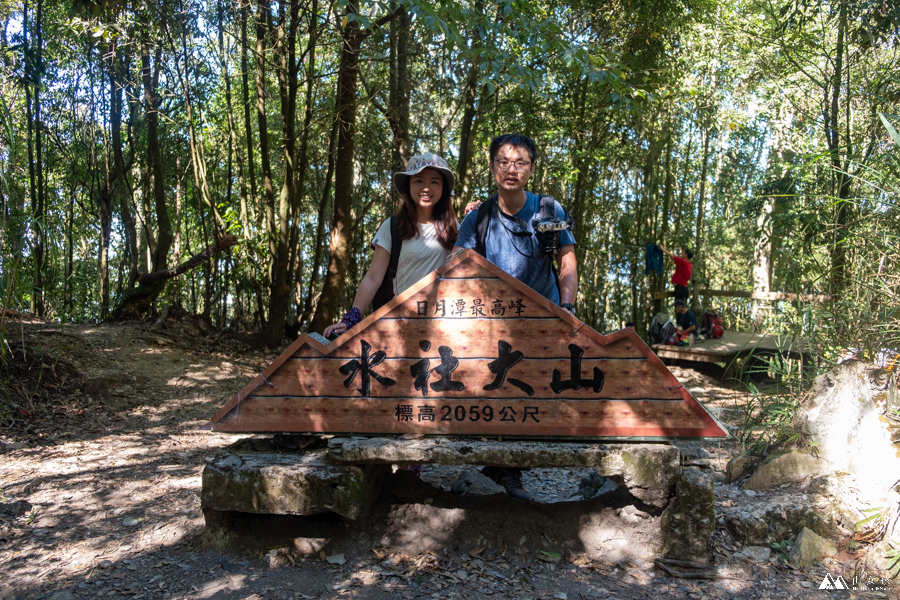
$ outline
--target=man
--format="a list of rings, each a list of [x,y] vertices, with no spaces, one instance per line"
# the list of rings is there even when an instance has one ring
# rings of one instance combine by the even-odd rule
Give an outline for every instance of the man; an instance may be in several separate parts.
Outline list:
[[[675,300],[674,305],[676,316],[676,324],[680,331],[679,339],[687,339],[696,331],[697,327],[696,319],[692,311],[688,309],[685,301],[679,298]]]
[[[692,258],[692,253],[689,249],[683,248],[681,256],[677,256],[673,253],[668,251],[660,245],[657,246],[672,259],[675,265],[675,270],[672,276],[671,281],[674,285],[675,296],[676,300],[681,299],[687,302],[689,295],[688,285],[692,274],[692,264],[690,261]]]
[[[532,227],[532,220],[540,215],[540,196],[524,189],[533,174],[537,147],[531,138],[517,134],[507,134],[495,138],[490,145],[489,168],[498,187],[498,194],[489,200],[490,215],[484,240],[484,251],[487,259],[563,308],[573,314],[577,290],[577,267],[574,249],[575,239],[569,230],[561,231],[559,249],[555,256],[559,269],[559,284],[553,271],[553,257],[543,251],[539,236]],[[530,493],[522,487],[520,469],[485,468],[484,473],[504,486],[511,497],[531,499]],[[478,245],[477,232],[478,210],[471,210],[461,225],[454,253],[463,248],[476,249]],[[555,217],[565,220],[566,212],[559,204],[554,202]]]

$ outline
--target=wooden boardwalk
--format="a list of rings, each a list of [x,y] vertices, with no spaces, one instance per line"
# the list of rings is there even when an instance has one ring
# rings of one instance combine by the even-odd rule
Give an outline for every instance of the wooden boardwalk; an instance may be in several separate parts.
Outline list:
[[[676,346],[661,344],[651,345],[654,351],[661,359],[675,359],[699,362],[724,363],[725,371],[723,378],[731,377],[741,361],[751,355],[780,354],[787,357],[803,360],[808,353],[804,347],[802,340],[793,340],[789,338],[763,334],[732,331],[726,330],[722,338],[705,340],[692,346]]]

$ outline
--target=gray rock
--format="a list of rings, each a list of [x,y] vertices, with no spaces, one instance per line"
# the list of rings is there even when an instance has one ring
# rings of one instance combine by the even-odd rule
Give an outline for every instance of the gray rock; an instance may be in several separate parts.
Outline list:
[[[764,546],[747,546],[743,549],[743,553],[757,563],[764,563],[770,560],[772,552],[771,548]]]
[[[607,477],[602,476],[597,473],[593,473],[589,476],[582,479],[579,485],[579,492],[582,498],[586,500],[597,497],[616,490],[618,486],[615,481]]]
[[[227,468],[236,469],[241,467],[242,461],[238,456],[234,455],[230,455],[218,461],[217,464],[220,468]]]
[[[489,441],[443,438],[428,438],[413,440],[390,438],[356,438],[343,443],[341,454],[331,453],[332,460],[353,464],[387,464],[438,463],[446,465],[490,465],[523,468],[596,467],[598,473],[623,483],[634,496],[646,503],[662,508],[667,504],[681,470],[679,449],[669,444],[589,444],[572,442]]]
[[[813,531],[807,528],[803,528],[798,536],[788,557],[790,562],[796,566],[801,567],[809,567],[814,565],[821,561],[828,556],[834,556],[837,552],[837,548],[834,543],[820,536]]]
[[[804,451],[798,450],[791,450],[786,452],[771,456],[762,463],[744,485],[744,489],[759,490],[766,490],[787,483],[792,483],[830,471],[831,467],[827,461],[813,456]]]
[[[725,483],[728,484],[732,483],[742,478],[755,461],[754,458],[742,455],[740,455],[731,459],[726,466],[726,472]]]
[[[891,440],[891,422],[883,417],[891,396],[885,388],[887,380],[883,371],[873,365],[857,361],[849,361],[837,366],[828,373],[817,378],[813,385],[814,394],[795,414],[794,423],[795,427],[810,434],[820,457],[830,462],[833,470],[852,474],[863,488],[872,488],[875,494],[891,489],[896,481],[896,473],[900,472],[900,459]]]
[[[712,474],[694,467],[686,467],[676,485],[676,497],[662,513],[660,525],[663,539],[663,555],[668,558],[703,562],[709,560],[709,541],[715,525],[714,480]]]
[[[451,491],[459,495],[478,496],[482,496],[496,494],[505,494],[506,490],[500,485],[480,472],[478,469],[473,468],[463,471],[451,485]]]
[[[258,542],[253,535],[236,536],[234,532],[240,528],[241,514],[310,515],[331,512],[341,516],[352,523],[359,523],[366,517],[380,491],[386,467],[373,465],[364,466],[332,465],[325,461],[326,449],[307,452],[283,453],[243,453],[239,456],[224,457],[206,465],[202,478],[201,504],[206,524],[203,539],[205,546],[224,549],[228,548],[251,547]]]
[[[835,527],[835,520],[826,512],[819,512],[807,506],[794,495],[787,494],[783,496],[769,497],[762,501],[739,503],[734,506],[721,508],[725,524],[736,540],[746,545],[768,546],[773,541],[778,542],[795,537],[805,526],[823,535],[831,535]]]

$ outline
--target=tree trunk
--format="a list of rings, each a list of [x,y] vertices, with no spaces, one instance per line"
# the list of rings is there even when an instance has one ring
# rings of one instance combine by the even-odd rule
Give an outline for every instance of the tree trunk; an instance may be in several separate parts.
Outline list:
[[[120,282],[120,286],[131,287],[137,276],[138,254],[136,225],[132,209],[132,198],[127,180],[127,169],[123,153],[122,133],[124,101],[123,97],[130,61],[125,57],[124,50],[121,45],[116,43],[109,45],[108,66],[110,81],[110,127],[113,168],[111,175],[111,185],[114,205],[118,205],[125,241],[124,263],[127,267],[127,279]]]
[[[658,232],[656,241],[666,240],[667,238],[670,219],[672,199],[674,191],[674,168],[672,164],[673,144],[673,132],[670,125],[667,132],[666,153],[664,165],[665,173],[665,178],[662,209],[661,211]],[[665,291],[666,281],[665,275],[659,276],[655,271],[651,271],[651,282],[650,287],[651,297],[658,291]],[[653,317],[663,310],[663,300],[654,298],[652,308]],[[644,333],[645,320],[649,322],[649,318],[636,322],[639,333]]]
[[[387,118],[392,131],[392,164],[394,172],[405,170],[407,162],[410,156],[409,121],[410,98],[408,72],[408,50],[410,26],[409,15],[403,7],[397,7],[397,1],[393,0],[391,6],[398,14],[398,18],[391,21],[389,39],[390,56],[389,95]],[[393,212],[399,209],[400,203],[399,194],[392,188]]]
[[[27,134],[30,194],[32,205],[32,220],[31,251],[33,262],[33,273],[31,311],[43,318],[45,312],[43,276],[44,262],[44,253],[43,228],[45,224],[43,165],[42,154],[42,123],[40,95],[42,67],[42,24],[43,0],[38,0],[35,14],[33,39],[28,38],[28,0],[25,0],[23,11],[23,35],[25,46],[25,79]]]
[[[754,261],[752,270],[753,292],[767,292],[772,291],[774,260],[779,246],[780,238],[777,228],[777,220],[784,208],[784,197],[793,194],[793,185],[790,175],[790,161],[787,157],[793,114],[786,101],[778,105],[772,129],[772,140],[769,154],[770,160],[766,185],[762,188],[763,202],[757,220],[757,238],[754,247]],[[751,304],[751,319],[760,325],[765,317],[766,302],[754,299]]]
[[[157,230],[156,243],[151,255],[150,268],[155,271],[166,267],[168,254],[173,242],[174,236],[165,195],[165,183],[159,138],[159,112],[158,107],[159,99],[157,91],[161,64],[161,50],[157,49],[155,55],[155,65],[151,64],[149,41],[146,37],[142,40],[141,49],[143,96],[147,127],[148,168],[150,172]]]
[[[256,62],[256,90],[257,124],[259,132],[260,155],[263,177],[265,220],[269,243],[269,262],[267,268],[267,277],[270,287],[274,279],[273,271],[275,263],[277,233],[275,219],[275,199],[270,158],[267,117],[265,104],[266,88],[265,51],[269,28],[269,0],[259,0],[256,27],[257,31],[256,50],[255,58]],[[263,316],[267,324],[269,320]]]
[[[297,164],[297,182],[295,186],[297,197],[297,209],[304,194],[309,163],[309,142],[313,118],[313,108],[316,77],[316,46],[319,34],[318,11],[318,0],[313,0],[310,15],[310,26],[307,50],[307,83],[305,99],[304,121],[298,153]],[[302,303],[302,268],[298,267],[295,278],[296,294],[296,321],[292,324],[292,329],[298,332],[304,321]],[[299,252],[299,227],[293,227],[290,245],[292,254],[291,259],[292,264],[302,265],[303,261],[298,258]],[[318,266],[320,253],[318,236],[317,235],[316,258],[313,268],[313,277]],[[293,213],[293,220],[297,221],[299,217],[298,210]],[[320,213],[319,222],[320,228],[324,219]]]
[[[849,201],[852,180],[844,163],[841,159],[841,142],[839,118],[841,90],[843,89],[845,38],[847,31],[847,2],[842,2],[840,6],[833,72],[830,84],[830,106],[825,107],[825,125],[834,185],[833,196],[837,199],[835,204],[834,235],[831,250],[831,293],[833,298],[840,297],[845,288],[848,269],[848,246],[846,242],[846,228],[851,219],[852,206]],[[850,119],[848,99],[846,119]]]
[[[202,264],[208,265],[210,260],[237,243],[237,236],[230,235],[221,238],[184,263],[173,268],[166,268],[154,272],[140,274],[138,278],[139,285],[134,289],[126,292],[112,314],[112,319],[130,318],[139,318],[148,311],[154,300],[164,288],[167,280],[182,274]]]
[[[250,98],[249,97],[249,66],[248,55],[249,47],[247,31],[247,26],[249,7],[249,2],[242,1],[240,14],[241,40],[242,87],[245,133],[248,159],[247,172],[250,188],[250,197],[254,204],[257,200],[257,187],[255,175],[254,158],[253,148],[254,148]],[[245,214],[244,218],[249,219],[248,208],[242,199],[242,210]]]
[[[459,156],[457,166],[457,203],[462,207],[471,202],[470,191],[472,184],[470,161],[473,151],[476,128],[476,107],[475,103],[479,69],[476,60],[472,59],[469,68],[464,90],[464,106],[462,118],[460,124],[460,133]]]
[[[332,130],[329,138],[328,155],[328,162],[319,209],[317,221],[317,232],[315,244],[314,258],[311,270],[311,274],[305,305],[301,319],[301,328],[306,324],[312,314],[314,293],[318,284],[319,274],[323,256],[325,232],[325,223],[327,218],[329,202],[335,167],[335,145],[338,134],[339,122],[335,114]]]
[[[336,161],[334,205],[331,232],[330,258],[321,296],[310,329],[319,332],[334,322],[340,295],[344,291],[351,249],[350,231],[353,225],[351,211],[354,176],[354,154],[357,82],[359,67],[359,52],[363,38],[356,16],[359,12],[359,0],[348,0],[347,15],[353,15],[353,19],[347,19],[342,38],[342,50],[338,78],[338,100],[336,109],[339,128]]]
[[[181,33],[182,47],[183,73],[179,70],[178,75],[181,80],[184,97],[189,137],[189,145],[194,183],[202,204],[208,208],[214,220],[214,237],[218,237],[226,231],[227,227],[216,206],[212,199],[209,187],[209,181],[202,137],[198,134],[194,125],[192,84],[190,79],[191,70],[189,62],[186,33],[188,29],[187,21],[182,20],[179,24]],[[186,18],[187,12],[182,11],[182,15]]]
[[[288,13],[282,3],[276,32],[277,36],[273,55],[276,62],[281,109],[282,137],[282,153],[284,173],[278,206],[277,223],[271,223],[269,229],[278,232],[274,241],[274,260],[270,270],[272,274],[269,309],[269,318],[265,335],[266,344],[271,348],[279,345],[283,337],[290,300],[293,272],[290,257],[291,228],[297,228],[297,223],[291,217],[297,210],[295,183],[295,129],[298,64],[295,57],[295,47],[299,15],[299,6],[297,0],[291,0]]]
[[[704,135],[698,199],[694,249],[694,256],[692,280],[691,303],[692,308],[700,308],[699,295],[702,278],[704,261],[701,246],[703,242],[703,229],[704,223],[703,219],[705,207],[706,182],[710,155],[709,146],[711,134],[708,128],[704,128]]]

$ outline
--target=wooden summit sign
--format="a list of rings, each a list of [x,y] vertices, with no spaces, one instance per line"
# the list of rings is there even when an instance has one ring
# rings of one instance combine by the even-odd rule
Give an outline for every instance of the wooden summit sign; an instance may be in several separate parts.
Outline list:
[[[464,250],[327,346],[315,338],[304,334],[212,417],[212,430],[236,432],[301,432],[379,434],[411,433],[542,437],[670,438],[675,437],[728,437],[719,424],[669,371],[632,328],[602,335],[471,250]]]

